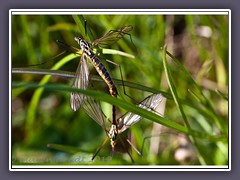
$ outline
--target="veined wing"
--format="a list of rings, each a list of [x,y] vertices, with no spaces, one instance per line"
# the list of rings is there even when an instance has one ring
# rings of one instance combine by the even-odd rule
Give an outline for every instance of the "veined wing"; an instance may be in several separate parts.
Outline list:
[[[91,43],[92,45],[93,46],[98,45],[102,47],[105,47],[110,45],[116,42],[124,36],[124,35],[129,33],[129,32],[134,28],[130,25],[117,30],[111,30],[106,33],[106,34],[101,37],[102,38],[97,39]]]
[[[99,101],[96,100],[89,96],[86,96],[82,106],[83,110],[95,121],[101,126],[105,129],[106,129],[105,125],[105,121],[106,117],[102,110],[101,106],[99,102]]]
[[[74,82],[72,87],[80,89],[86,89],[88,87],[89,79],[89,70],[87,65],[86,58],[84,54],[82,54],[80,60],[76,73],[76,78]],[[71,108],[75,111],[77,111],[81,106],[83,102],[86,97],[85,95],[75,92],[71,92],[70,97],[70,102]]]
[[[151,111],[155,112],[155,111],[159,105],[163,102],[163,98],[162,94],[154,94],[150,96],[149,96],[143,100],[143,101],[138,104],[138,106],[149,111]],[[130,112],[126,114],[123,117],[119,118],[119,128],[118,133],[121,133],[137,122],[142,119],[142,117],[136,114]],[[156,112],[158,115],[163,116],[162,114]]]

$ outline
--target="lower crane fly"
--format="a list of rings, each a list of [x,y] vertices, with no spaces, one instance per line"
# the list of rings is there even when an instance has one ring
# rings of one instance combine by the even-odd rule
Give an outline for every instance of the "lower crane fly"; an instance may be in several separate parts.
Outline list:
[[[118,136],[118,134],[120,134],[137,122],[142,119],[142,117],[136,114],[129,112],[117,119],[116,120],[116,115],[114,109],[113,110],[113,118],[109,129],[107,129],[105,125],[106,117],[102,111],[100,103],[91,97],[87,96],[83,103],[82,109],[95,121],[106,131],[107,136],[103,143],[101,145],[92,158],[92,160],[95,158],[98,153],[102,148],[107,141],[110,140],[110,142],[113,152],[116,145],[116,141]],[[163,101],[164,96],[163,98],[162,94],[154,94],[150,96],[149,96],[139,103],[136,105],[139,107],[156,113],[161,116],[163,116],[162,114],[158,113],[155,111],[160,105]],[[126,141],[140,154],[132,145],[130,141],[128,140]],[[127,149],[126,150],[130,157],[132,161],[133,162],[134,162],[130,154]],[[125,147],[123,142],[120,138],[120,141],[123,145]]]
[[[89,81],[89,72],[87,63],[87,59],[90,60],[93,65],[98,73],[106,83],[108,85],[110,94],[115,97],[119,94],[116,87],[113,82],[113,81],[104,65],[100,62],[99,58],[94,54],[92,48],[97,45],[104,47],[105,46],[114,43],[120,39],[126,34],[132,30],[134,28],[131,26],[126,26],[122,28],[117,30],[112,30],[108,31],[105,35],[98,39],[97,39],[91,43],[90,43],[85,40],[78,37],[74,37],[75,41],[79,44],[82,54],[80,58],[80,60],[76,73],[76,77],[72,87],[80,89],[87,89]],[[75,111],[77,111],[81,106],[85,98],[85,95],[76,92],[72,92],[70,96],[70,102],[71,108]]]

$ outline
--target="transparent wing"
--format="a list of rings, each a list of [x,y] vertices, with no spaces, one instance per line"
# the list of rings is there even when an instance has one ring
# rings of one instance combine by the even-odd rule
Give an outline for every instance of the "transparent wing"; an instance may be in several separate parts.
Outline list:
[[[164,97],[163,98],[162,94],[154,94],[150,96],[149,96],[143,100],[143,101],[138,104],[138,106],[149,111],[153,111],[154,112],[161,103],[162,102]],[[121,133],[137,122],[142,119],[142,117],[136,114],[130,112],[126,114],[123,117],[119,118],[119,128],[118,133]],[[156,112],[158,115],[163,116],[162,114]]]
[[[85,112],[95,121],[101,126],[105,129],[106,129],[105,126],[105,120],[106,116],[105,115],[102,111],[101,105],[100,105],[99,101],[97,101],[91,97],[87,96],[86,97],[83,103],[82,107]]]
[[[74,82],[72,87],[80,89],[86,89],[88,87],[89,77],[89,72],[85,56],[86,55],[82,54],[80,60],[76,73],[76,78]],[[81,106],[86,96],[82,94],[75,92],[71,92],[70,97],[70,102],[71,108],[75,111],[77,111]]]
[[[129,33],[133,28],[132,26],[126,26],[122,28],[117,30],[112,30],[108,31],[105,35],[98,39],[96,39],[93,43],[92,41],[92,46],[98,45],[102,47],[105,47],[110,45],[116,42],[124,36],[124,35]]]

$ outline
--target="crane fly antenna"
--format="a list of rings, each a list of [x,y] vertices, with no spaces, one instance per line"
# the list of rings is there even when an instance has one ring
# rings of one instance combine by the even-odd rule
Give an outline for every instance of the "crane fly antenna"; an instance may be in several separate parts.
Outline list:
[[[63,51],[51,58],[41,63],[35,64],[26,65],[28,66],[26,67],[39,66],[45,64],[51,61],[64,54],[70,52],[67,50],[65,50]]]

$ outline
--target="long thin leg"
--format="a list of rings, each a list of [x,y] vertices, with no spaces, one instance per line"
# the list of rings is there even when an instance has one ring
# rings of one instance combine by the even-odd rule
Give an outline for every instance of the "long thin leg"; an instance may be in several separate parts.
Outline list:
[[[137,101],[126,93],[125,86],[122,73],[121,65],[110,60],[106,59],[106,61],[118,67],[120,71],[121,80],[123,88],[124,94],[131,99],[136,103]]]
[[[93,156],[92,159],[93,161],[94,159],[99,152],[103,147],[105,144],[109,139],[109,137],[106,137],[106,138],[102,144],[100,146]]]
[[[158,137],[164,135],[169,135],[169,134],[177,136],[181,136],[185,137],[185,135],[183,134],[178,133],[176,132],[177,133],[173,132],[162,132],[162,133],[149,136],[144,137],[142,144],[141,151],[140,150],[141,154],[143,154],[143,150],[146,139],[147,140],[154,137]]]
[[[129,139],[127,139],[127,141],[130,145],[138,154],[139,155],[141,156],[142,155],[140,151],[133,145]]]
[[[132,163],[134,163],[134,161],[130,153],[124,143],[121,137],[119,135],[118,138],[119,138],[121,143],[128,154],[131,159]]]

